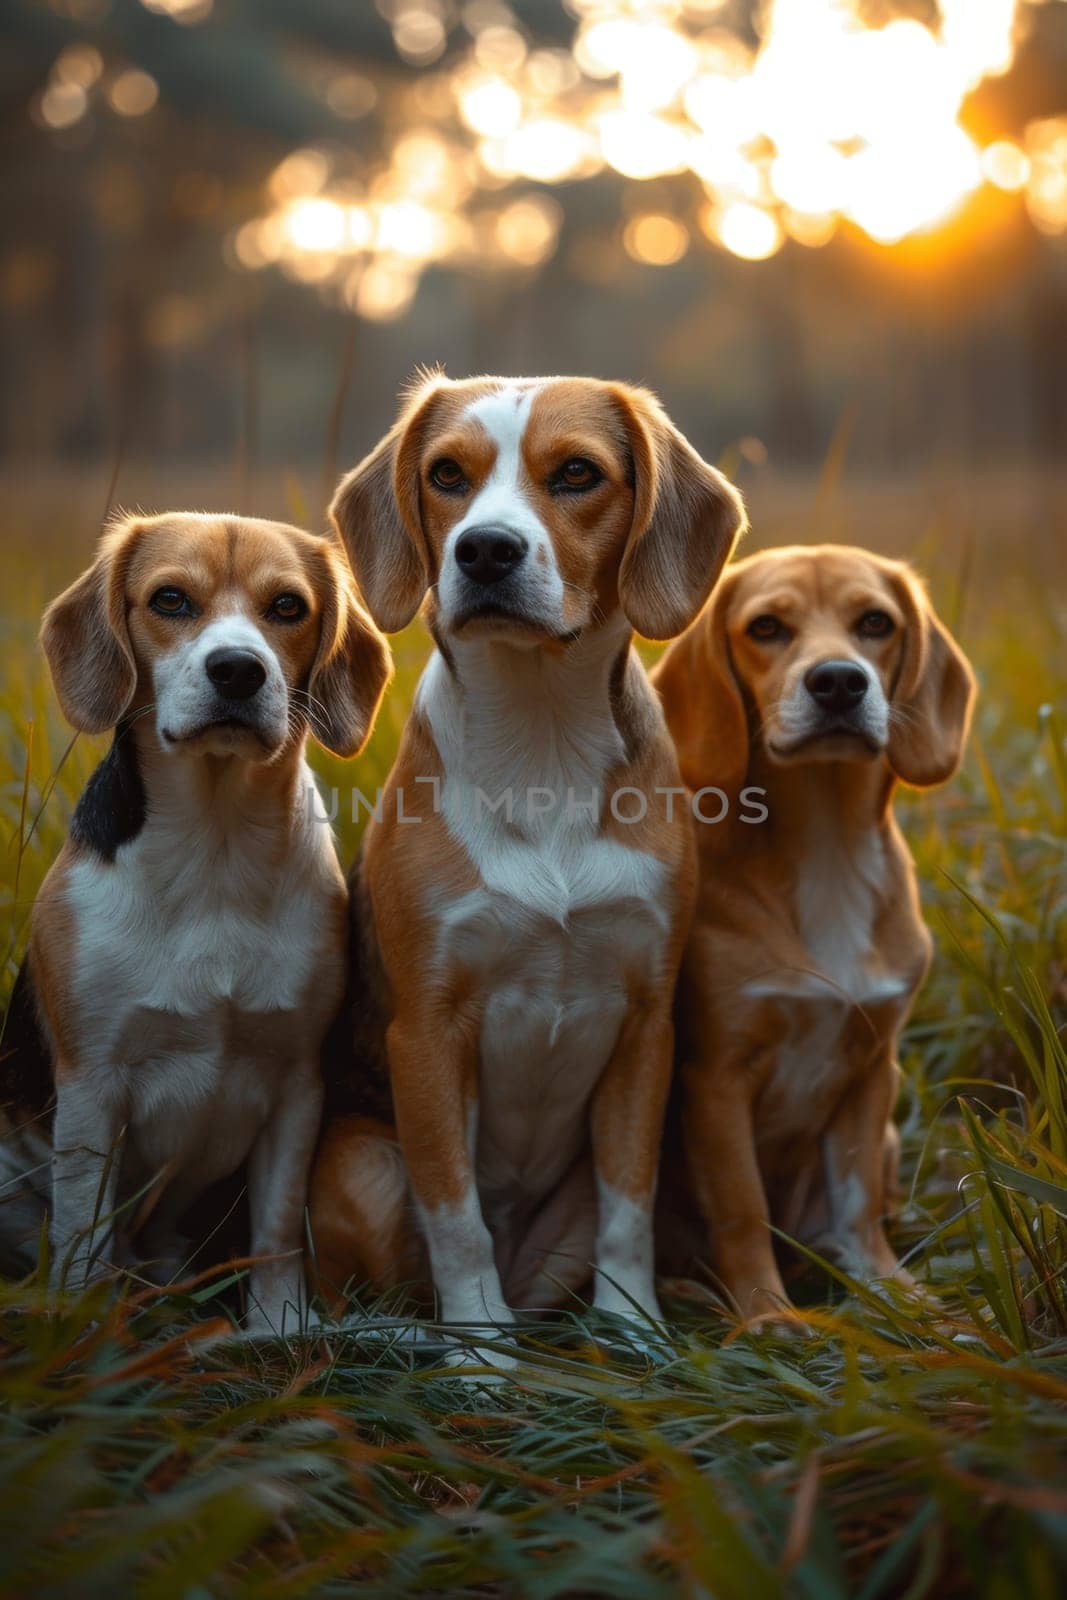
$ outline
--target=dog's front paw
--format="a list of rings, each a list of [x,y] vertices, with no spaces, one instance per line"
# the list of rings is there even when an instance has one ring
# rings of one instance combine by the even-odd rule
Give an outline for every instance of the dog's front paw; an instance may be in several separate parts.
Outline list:
[[[316,1310],[293,1301],[287,1301],[280,1305],[252,1305],[243,1319],[243,1332],[248,1339],[288,1338],[320,1331],[324,1326],[323,1320]]]
[[[76,1295],[102,1282],[111,1280],[115,1275],[115,1270],[111,1263],[96,1256],[89,1256],[83,1253],[65,1254],[53,1257],[49,1275],[49,1289],[53,1297],[64,1294]]]
[[[661,1365],[674,1356],[675,1352],[665,1332],[660,1314],[654,1319],[631,1308],[623,1312],[594,1305],[594,1324],[593,1333],[597,1344],[610,1354],[622,1358],[628,1356],[642,1358],[655,1365]]]
[[[626,1286],[604,1276],[598,1281],[591,1310],[598,1316],[603,1316],[626,1333],[627,1337],[660,1339],[664,1319],[655,1290],[648,1282],[629,1291]]]
[[[811,1330],[786,1293],[784,1287],[757,1282],[735,1287],[730,1295],[738,1314],[737,1322],[728,1339],[743,1335],[775,1338],[808,1336]]]
[[[454,1346],[444,1355],[441,1365],[451,1374],[473,1384],[496,1386],[503,1384],[509,1375],[519,1364],[516,1357],[506,1352],[481,1346],[465,1346],[459,1347]]]
[[[788,1303],[748,1315],[740,1319],[733,1331],[726,1337],[730,1340],[741,1335],[769,1339],[804,1340],[813,1337],[813,1330],[798,1311]]]
[[[451,1372],[469,1378],[473,1381],[498,1382],[519,1364],[518,1354],[510,1345],[509,1335],[513,1327],[510,1319],[497,1328],[480,1325],[449,1324],[421,1329],[416,1348],[422,1347],[426,1353],[435,1344],[440,1350],[440,1365]]]

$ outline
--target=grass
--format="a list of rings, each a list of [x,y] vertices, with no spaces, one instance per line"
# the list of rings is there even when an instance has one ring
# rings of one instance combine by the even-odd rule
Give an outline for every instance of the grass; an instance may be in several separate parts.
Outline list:
[[[942,528],[923,548],[945,614],[958,619],[984,689],[966,769],[946,790],[900,800],[939,951],[906,1040],[901,1108],[906,1198],[895,1243],[941,1302],[937,1314],[897,1295],[876,1296],[813,1262],[803,1282],[807,1336],[751,1335],[705,1298],[676,1298],[662,1349],[604,1348],[577,1317],[531,1331],[517,1378],[493,1389],[465,1382],[386,1336],[247,1346],[216,1342],[225,1279],[194,1280],[174,1292],[99,1287],[50,1314],[41,1276],[0,1285],[0,1592],[14,1596],[242,1597],[464,1595],[837,1600],[1057,1597],[1067,1580],[1067,1063],[1055,1017],[1065,997],[1065,731],[1053,712],[1064,645],[1045,586],[1002,581],[949,557],[959,530]],[[41,604],[76,570],[85,553],[29,531],[10,559],[0,709],[1,999],[25,938],[27,912],[99,748],[87,739],[71,745],[32,643]],[[372,746],[356,766],[321,761],[325,782],[372,793],[386,772],[425,644],[415,629],[398,641],[399,676]],[[356,833],[341,802],[341,851],[350,856]]]

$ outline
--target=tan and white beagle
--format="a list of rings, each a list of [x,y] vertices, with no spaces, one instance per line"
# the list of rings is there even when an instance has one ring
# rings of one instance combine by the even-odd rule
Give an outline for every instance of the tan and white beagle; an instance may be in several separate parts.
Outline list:
[[[275,523],[226,516],[170,514],[127,519],[106,533],[94,564],[46,611],[41,638],[64,714],[82,732],[115,731],[114,742],[80,798],[66,843],[42,887],[33,912],[31,941],[12,1011],[23,1045],[37,1032],[44,1064],[35,1077],[17,1053],[6,1067],[4,1166],[39,1147],[53,1090],[51,1247],[55,1283],[84,1281],[135,1250],[162,1272],[172,1271],[182,1216],[207,1187],[247,1162],[251,1226],[250,1323],[277,1329],[301,1307],[303,1218],[308,1170],[321,1115],[320,1042],[341,1000],[346,962],[346,892],[331,833],[303,756],[308,732],[336,754],[352,755],[368,735],[388,674],[388,649],[358,602],[346,561],[330,541]]]
[[[320,1279],[330,1287],[426,1275],[408,1213],[412,1199],[443,1321],[510,1323],[513,1308],[550,1305],[595,1279],[595,1306],[621,1315],[658,1314],[653,1278],[652,1207],[673,1045],[671,1002],[695,887],[693,842],[672,744],[632,643],[633,631],[661,639],[680,633],[706,600],[743,521],[739,496],[681,437],[650,393],[594,379],[431,379],[421,384],[388,437],[343,481],[331,509],[372,614],[386,631],[402,628],[422,605],[435,642],[381,807],[369,825],[353,905],[365,961],[356,1073],[366,1064],[366,1006],[378,1006],[404,1169],[390,1131],[353,1114],[329,1126],[313,1177],[311,1215]]]
[[[682,1087],[679,1138],[684,1141],[687,1194],[663,1193],[659,1259],[666,1272],[688,1273],[696,1256],[709,1260],[741,1314],[752,1318],[788,1306],[769,1223],[835,1258],[854,1274],[878,1278],[900,1271],[882,1226],[895,1171],[896,1135],[890,1119],[897,1090],[897,1038],[930,962],[931,940],[921,918],[913,866],[890,806],[897,781],[921,787],[942,783],[957,769],[975,695],[972,673],[909,567],[849,546],[768,550],[731,567],[702,616],[665,654],[653,673],[689,788],[763,788],[766,820],[753,823],[733,814],[720,827],[699,829],[700,896],[680,978],[678,1017]],[[694,1214],[701,1220],[696,1235],[682,1223]]]

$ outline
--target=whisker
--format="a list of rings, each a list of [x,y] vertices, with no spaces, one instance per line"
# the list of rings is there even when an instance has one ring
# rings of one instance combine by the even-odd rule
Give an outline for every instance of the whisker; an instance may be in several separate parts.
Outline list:
[[[324,711],[328,709],[323,701],[311,694],[310,690],[302,688],[292,690],[292,698],[302,700],[319,707]]]
[[[158,709],[158,704],[153,702],[139,709],[124,719],[128,725],[144,716],[152,713]]]
[[[297,702],[295,708],[291,703],[287,713],[291,728],[293,724],[293,718],[299,715],[303,717],[316,735],[320,738],[329,732],[329,716],[328,709],[323,702],[312,695],[306,690],[294,690],[292,700]]]
[[[296,690],[293,697],[310,718],[314,718],[321,712],[319,720],[320,726],[328,726],[330,719],[329,709],[326,704],[306,690]]]
[[[784,703],[784,699],[780,698],[765,709],[761,716],[757,730],[758,737],[763,738],[767,732],[773,719],[778,717]]]
[[[588,594],[577,585],[561,576],[561,582],[564,589],[569,590],[579,597],[584,605],[588,600]],[[598,603],[594,600],[590,612],[590,620],[594,625],[603,623],[606,619],[605,615]]]
[[[922,720],[921,716],[910,708],[900,705],[890,705],[889,712],[889,721],[908,726],[917,727],[921,726]]]

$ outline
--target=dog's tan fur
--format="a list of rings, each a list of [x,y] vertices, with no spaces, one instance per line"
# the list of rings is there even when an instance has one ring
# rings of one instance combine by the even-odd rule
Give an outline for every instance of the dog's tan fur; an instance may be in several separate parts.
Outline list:
[[[440,647],[412,712],[384,799],[384,819],[370,823],[364,844],[362,893],[382,960],[388,1063],[400,1139],[446,1321],[509,1317],[509,1304],[546,1304],[587,1283],[593,1259],[619,1278],[632,1271],[628,1239],[649,1223],[672,1055],[671,997],[694,892],[692,836],[684,815],[668,823],[655,803],[639,826],[619,826],[606,802],[620,788],[677,785],[676,757],[630,640],[633,627],[658,638],[678,632],[703,604],[743,520],[737,495],[700,459],[645,392],[586,379],[478,380],[430,380],[416,393],[387,439],[342,483],[332,509],[372,613],[387,630],[405,625],[430,591],[425,615]],[[637,907],[622,897],[607,952],[625,990],[623,1021],[604,1062],[590,1059],[591,1096],[553,1065],[553,1043],[536,1069],[530,1061],[484,1063],[483,1020],[503,986],[530,982],[523,969],[492,971],[515,939],[526,963],[558,948],[564,974],[581,938],[607,938],[600,899],[567,915],[564,909],[611,844],[620,873],[652,872],[663,906]],[[595,828],[544,840],[531,820],[483,841],[486,851],[529,853],[507,893],[485,883],[476,858],[433,808],[428,780],[455,781],[472,743],[536,784],[584,757],[581,716],[612,749]],[[381,1280],[397,1250],[410,1262],[419,1252],[401,1240],[406,1192],[388,1152],[369,1155],[367,1122],[353,1117],[328,1129],[312,1185],[312,1221],[323,1276],[339,1289],[349,1278]],[[536,531],[526,571],[559,574],[560,609],[551,624],[445,614],[449,538],[506,455],[513,465],[494,518],[520,517]],[[500,922],[496,939],[472,932],[476,961],[447,943],[450,912],[469,901]],[[562,875],[560,914],[546,916],[538,943],[524,886],[546,874],[545,860]],[[430,722],[448,698],[491,707],[469,723],[443,754]],[[595,1245],[597,1192],[629,1220],[616,1222],[624,1264],[600,1260]],[[549,487],[568,458],[589,458],[602,474],[588,494],[564,495]],[[663,921],[649,960],[626,958],[622,934],[652,912]],[[485,1146],[523,1175],[506,1205],[482,1174]],[[528,1105],[528,1130],[501,1134],[493,1107],[501,1093]],[[465,488],[451,495],[434,486],[434,463],[459,463]],[[552,722],[543,745],[508,717],[521,694],[532,726]],[[538,1154],[539,1118],[558,1118],[559,1140]],[[649,1255],[635,1294],[655,1313]],[[614,1310],[630,1308],[603,1277],[596,1290]],[[481,420],[496,407],[505,420],[500,438]],[[561,988],[560,1006],[596,1005]],[[421,817],[421,827],[397,820],[397,790],[406,815]],[[605,873],[606,897],[631,895]],[[545,991],[530,985],[530,1010]]]
[[[345,887],[325,817],[314,814],[304,750],[308,730],[337,754],[354,754],[367,738],[388,676],[388,649],[360,604],[344,556],[330,541],[278,524],[238,518],[172,514],[125,519],[105,535],[93,565],[46,611],[41,637],[62,708],[79,731],[118,730],[112,752],[143,799],[131,834],[105,849],[75,824],[35,903],[26,972],[55,1090],[52,1238],[54,1277],[79,1277],[146,1249],[166,1271],[179,1217],[209,1185],[248,1159],[253,1252],[263,1258],[250,1280],[256,1320],[273,1326],[302,1299],[300,1251],[306,1182],[321,1104],[318,1047],[343,993],[347,936]],[[208,677],[210,654],[236,648],[263,665],[263,687],[246,700],[247,721]],[[151,1240],[131,1237],[135,1219],[113,1214],[142,1184],[150,1187]],[[166,593],[184,595],[182,607],[164,615],[156,602]],[[106,827],[114,809],[110,790],[102,804]],[[254,709],[270,691],[270,714]],[[278,596],[293,618],[275,614]]]
[[[921,917],[913,866],[890,806],[897,780],[919,787],[943,782],[956,770],[966,737],[975,690],[971,671],[909,568],[854,548],[826,546],[762,552],[730,568],[701,617],[666,653],[653,674],[690,788],[715,785],[734,796],[746,785],[765,790],[766,821],[746,824],[735,807],[721,826],[699,827],[700,896],[680,980],[678,1008],[683,1087],[677,1140],[684,1140],[686,1184],[665,1190],[660,1229],[660,1263],[668,1272],[691,1272],[696,1255],[711,1263],[732,1301],[747,1318],[788,1306],[769,1224],[833,1253],[853,1271],[883,1277],[899,1269],[882,1227],[896,1146],[890,1119],[897,1089],[897,1037],[930,962],[930,939]],[[828,660],[858,661],[888,709],[883,739],[838,733],[791,742],[790,718],[808,670]],[[755,618],[779,618],[785,632],[769,641],[751,636]],[[871,613],[890,619],[884,637],[865,637],[860,622]]]

